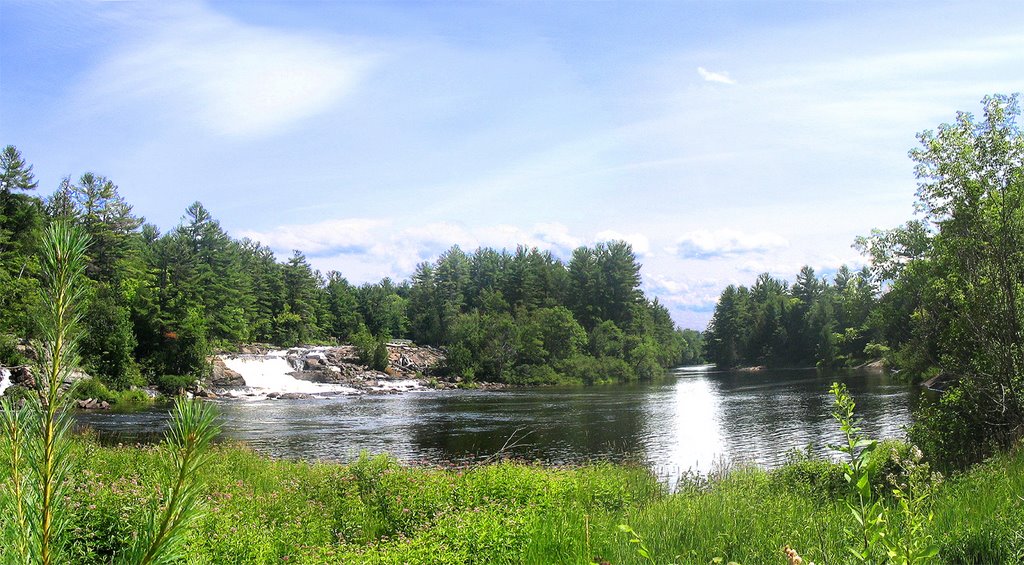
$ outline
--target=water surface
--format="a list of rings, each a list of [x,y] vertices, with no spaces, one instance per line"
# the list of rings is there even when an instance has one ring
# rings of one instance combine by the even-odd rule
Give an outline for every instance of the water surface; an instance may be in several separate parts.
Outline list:
[[[864,431],[874,437],[899,437],[910,420],[910,406],[916,399],[916,391],[879,373],[848,373],[826,377],[813,370],[776,370],[753,373],[721,372],[680,369],[663,382],[651,384],[566,388],[535,388],[494,391],[428,391],[382,396],[352,396],[299,400],[218,400],[224,437],[243,441],[261,453],[284,458],[349,460],[364,450],[374,453],[387,452],[406,462],[455,463],[480,460],[501,452],[510,456],[552,464],[579,463],[595,459],[643,461],[659,473],[673,477],[687,470],[705,472],[722,463],[750,462],[770,467],[783,463],[789,450],[809,446],[819,455],[842,438],[831,415],[830,385],[835,379],[846,383],[855,398]],[[166,419],[165,409],[125,414],[91,413],[80,415],[80,422],[104,434],[121,434],[126,438],[162,432]]]

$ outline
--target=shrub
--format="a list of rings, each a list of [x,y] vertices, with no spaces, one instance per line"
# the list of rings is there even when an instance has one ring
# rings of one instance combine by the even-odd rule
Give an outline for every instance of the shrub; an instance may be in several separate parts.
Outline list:
[[[633,369],[624,360],[612,357],[604,357],[596,358],[585,355],[578,355],[564,361],[557,366],[563,374],[570,379],[587,384],[596,384],[618,382],[628,382],[636,379]]]
[[[35,394],[33,390],[21,385],[10,385],[1,396],[6,399],[10,399],[12,403],[16,404],[23,400],[28,400],[34,396]]]
[[[118,394],[117,403],[120,404],[147,404],[152,401],[151,397],[144,391],[140,389],[132,389],[123,391]]]
[[[514,384],[533,385],[544,385],[557,384],[563,381],[563,377],[550,366],[546,365],[524,365],[517,368],[514,375],[508,381]]]
[[[166,395],[177,395],[180,391],[189,389],[195,384],[196,380],[194,376],[190,375],[161,375],[156,378],[156,383],[159,390]]]
[[[70,395],[72,399],[93,399],[97,401],[105,401],[109,403],[114,403],[118,400],[117,394],[109,390],[98,378],[89,377],[78,381],[71,390]]]
[[[844,475],[844,468],[841,464],[813,456],[809,448],[805,450],[794,450],[789,453],[787,463],[771,473],[773,481],[780,486],[801,493],[806,493],[826,499],[841,498],[846,492],[848,487]]]

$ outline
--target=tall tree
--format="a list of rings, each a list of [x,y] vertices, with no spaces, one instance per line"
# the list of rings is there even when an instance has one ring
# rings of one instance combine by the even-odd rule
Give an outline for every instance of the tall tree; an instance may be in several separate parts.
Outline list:
[[[983,116],[977,121],[970,113],[960,112],[954,123],[941,125],[938,130],[919,133],[920,147],[911,152],[918,180],[917,207],[935,231],[927,257],[933,266],[924,304],[930,315],[948,322],[938,335],[939,365],[945,372],[962,377],[956,394],[944,396],[940,411],[947,411],[942,418],[927,420],[939,427],[931,437],[949,438],[951,431],[941,429],[944,422],[968,422],[958,428],[964,436],[957,442],[963,456],[971,459],[984,455],[993,443],[1007,445],[1024,434],[1024,314],[1024,137],[1017,122],[1020,112],[1017,96],[993,96],[983,99]]]

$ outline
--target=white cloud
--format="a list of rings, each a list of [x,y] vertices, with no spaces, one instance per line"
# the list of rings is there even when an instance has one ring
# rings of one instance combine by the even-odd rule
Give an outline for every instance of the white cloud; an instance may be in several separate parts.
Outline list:
[[[625,241],[631,245],[636,255],[642,257],[651,255],[649,238],[645,235],[640,233],[623,234],[614,230],[606,230],[596,234],[594,238],[598,241],[607,241],[620,240]]]
[[[309,254],[316,255],[331,252],[351,252],[370,249],[378,243],[379,233],[389,230],[391,221],[359,218],[348,219],[330,220],[314,224],[298,225],[282,225],[269,232],[262,232],[247,230],[240,232],[240,236],[249,238],[279,250],[290,250],[297,249]]]
[[[707,259],[717,257],[742,255],[750,253],[761,252],[787,247],[789,243],[783,236],[770,232],[748,233],[735,230],[722,229],[720,230],[703,230],[695,231],[684,234],[678,238],[675,244],[667,249],[670,253],[684,258],[695,259]]]
[[[676,308],[697,311],[706,311],[713,308],[725,283],[717,279],[694,279],[666,276],[658,274],[650,274],[644,277],[646,293],[651,296],[657,296],[661,302]]]
[[[729,77],[728,73],[723,71],[710,71],[702,67],[698,67],[697,70],[698,74],[706,81],[732,85],[736,84],[735,80]]]
[[[150,21],[138,20],[138,39],[121,48],[90,73],[80,88],[79,98],[97,112],[120,112],[129,104],[170,120],[185,120],[218,135],[241,137],[265,135],[285,128],[298,121],[318,115],[328,110],[353,91],[374,62],[374,57],[345,48],[335,37],[319,37],[246,25],[201,7],[179,7]]]
[[[295,248],[308,254],[312,264],[321,269],[336,269],[358,281],[372,281],[384,276],[401,279],[409,276],[420,262],[433,260],[454,244],[469,252],[481,247],[514,250],[518,244],[551,252],[566,261],[576,247],[614,239],[623,239],[630,242],[638,256],[649,252],[650,244],[646,235],[640,233],[624,234],[610,230],[600,232],[591,237],[574,234],[565,225],[558,223],[538,223],[526,228],[504,224],[471,228],[454,222],[436,222],[397,229],[395,221],[360,218],[346,218],[307,224],[282,225],[267,231],[243,230],[236,235],[258,241],[279,253],[288,253]]]

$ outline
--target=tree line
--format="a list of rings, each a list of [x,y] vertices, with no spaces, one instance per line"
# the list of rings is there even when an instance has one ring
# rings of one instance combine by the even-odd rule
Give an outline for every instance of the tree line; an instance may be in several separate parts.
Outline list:
[[[408,338],[419,344],[447,347],[450,360],[448,371],[467,380],[532,383],[652,379],[668,367],[701,359],[701,333],[676,328],[664,306],[640,291],[640,266],[629,244],[619,241],[578,248],[567,263],[535,248],[518,247],[514,252],[484,248],[468,254],[453,246],[434,262],[420,264],[411,279],[353,285],[338,271],[319,273],[299,250],[283,261],[258,241],[232,238],[199,201],[188,207],[179,225],[165,233],[135,214],[112,180],[93,173],[64,179],[50,196],[39,198],[32,168],[14,146],[7,146],[0,155],[0,340],[0,365],[24,364],[17,339],[37,336],[39,273],[38,246],[44,227],[59,220],[78,225],[90,236],[86,274],[89,280],[82,354],[86,370],[117,390],[148,383],[162,375],[205,375],[210,351],[252,341],[288,347],[296,344],[354,342],[369,351],[367,362],[382,367],[387,359],[372,353],[390,338]]]
[[[705,336],[708,359],[721,367],[734,367],[742,365],[763,365],[777,367],[818,365],[825,367],[848,366],[859,364],[877,353],[878,318],[872,315],[878,303],[878,287],[868,266],[854,272],[844,264],[830,281],[827,277],[819,278],[810,266],[803,266],[792,285],[767,273],[762,273],[751,287],[730,285],[721,294]]]
[[[911,431],[911,439],[942,464],[958,468],[1016,443],[1024,434],[1024,139],[1018,123],[1020,112],[1018,96],[995,95],[984,98],[981,118],[961,111],[953,122],[918,134],[919,146],[910,152],[918,182],[915,207],[919,217],[896,229],[874,231],[854,243],[870,260],[870,265],[855,274],[843,267],[831,281],[817,278],[811,268],[805,266],[792,286],[763,274],[751,288],[730,286],[722,292],[706,334],[708,359],[725,367],[745,364],[838,366],[855,364],[883,356],[891,367],[917,380],[935,377],[947,389],[938,402],[925,402]]]

